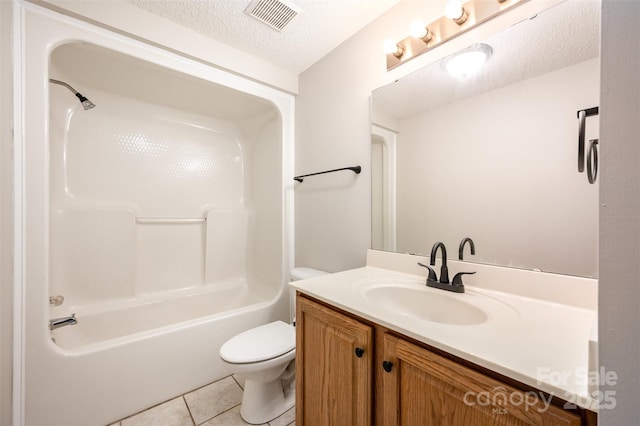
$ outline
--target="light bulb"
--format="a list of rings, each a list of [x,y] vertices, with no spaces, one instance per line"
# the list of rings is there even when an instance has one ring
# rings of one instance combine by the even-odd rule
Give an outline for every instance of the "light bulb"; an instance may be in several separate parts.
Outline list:
[[[409,32],[412,37],[421,39],[427,35],[428,34],[428,30],[425,25],[423,21],[415,21],[410,24]]]
[[[462,4],[460,0],[449,0],[445,8],[445,15],[452,20],[456,20],[461,18],[464,14],[464,10]]]
[[[399,58],[401,57],[404,51],[404,49],[400,46],[392,39],[388,39],[384,41],[383,48],[385,54],[391,54]]]

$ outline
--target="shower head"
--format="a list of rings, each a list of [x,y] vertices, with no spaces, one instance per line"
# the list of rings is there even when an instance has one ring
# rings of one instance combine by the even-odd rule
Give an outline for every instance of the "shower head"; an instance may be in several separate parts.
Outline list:
[[[91,101],[87,98],[82,95],[83,94],[77,93],[76,94],[76,95],[79,99],[85,111],[95,107],[96,105]]]
[[[65,87],[71,91],[80,101],[85,111],[94,108],[95,104],[85,97],[71,86],[63,81],[52,79],[50,77],[49,82],[51,83],[61,85]]]

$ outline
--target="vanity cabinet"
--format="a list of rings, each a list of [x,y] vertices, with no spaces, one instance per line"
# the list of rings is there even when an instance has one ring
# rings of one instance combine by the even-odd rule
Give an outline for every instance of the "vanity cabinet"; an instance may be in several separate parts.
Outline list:
[[[407,425],[446,425],[451,426],[516,425],[582,425],[591,424],[584,413],[564,410],[554,405],[544,406],[549,396],[532,389],[524,391],[450,358],[439,354],[394,332],[342,312],[298,293],[297,300],[297,344],[296,367],[297,381],[296,426],[328,425],[377,425],[384,426]]]
[[[371,409],[373,390],[372,370],[373,366],[373,328],[363,323],[303,297],[297,297],[296,314],[296,399],[297,403],[296,424],[309,426],[346,425],[368,426],[372,424],[372,413]]]

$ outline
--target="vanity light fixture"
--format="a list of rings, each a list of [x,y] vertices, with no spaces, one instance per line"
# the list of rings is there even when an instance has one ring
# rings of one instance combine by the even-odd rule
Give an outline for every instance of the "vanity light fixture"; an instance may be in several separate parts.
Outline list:
[[[463,3],[464,0],[449,0],[446,5],[445,15],[427,25],[420,23],[413,23],[410,27],[410,35],[399,41],[387,40],[384,45],[384,49],[386,56],[387,71],[392,69],[471,29],[491,19],[520,4],[527,2],[529,0],[468,0]]]
[[[445,8],[445,16],[454,21],[456,24],[461,25],[467,22],[469,16],[467,11],[463,6],[460,0],[449,0]]]
[[[475,44],[464,50],[444,59],[441,66],[451,75],[460,78],[464,79],[476,73],[490,57],[493,51],[492,47],[490,45],[483,43]]]

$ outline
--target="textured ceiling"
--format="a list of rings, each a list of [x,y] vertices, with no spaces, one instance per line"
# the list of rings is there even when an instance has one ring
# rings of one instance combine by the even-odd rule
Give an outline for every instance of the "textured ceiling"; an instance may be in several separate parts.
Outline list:
[[[426,67],[402,78],[396,82],[376,90],[373,94],[374,108],[391,116],[402,118],[434,108],[454,101],[473,96],[519,81],[573,65],[599,56],[600,24],[600,0],[568,0],[539,14],[535,17],[521,22],[485,41],[493,48],[493,54],[477,74],[465,80],[452,77],[443,70],[439,62]]]
[[[298,75],[398,2],[400,0],[287,0],[302,10],[280,33],[244,13],[251,0],[127,0],[134,5],[268,62],[292,73]]]

